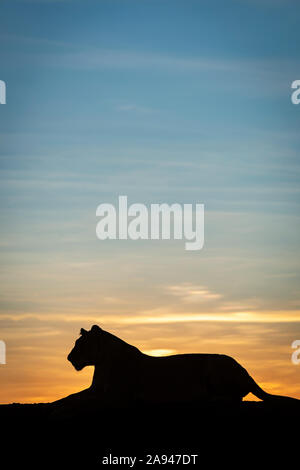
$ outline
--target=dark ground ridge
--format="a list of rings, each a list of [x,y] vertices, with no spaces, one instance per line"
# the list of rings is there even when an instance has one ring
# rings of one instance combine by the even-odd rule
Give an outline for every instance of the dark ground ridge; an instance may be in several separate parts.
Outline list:
[[[33,468],[43,468],[42,462],[52,463],[51,469],[60,469],[63,464],[70,468],[78,468],[81,464],[86,468],[108,468],[101,464],[103,456],[111,454],[115,456],[131,455],[143,458],[147,454],[198,454],[202,462],[209,460],[210,465],[229,465],[233,468],[242,468],[246,463],[255,465],[258,460],[260,469],[263,462],[269,467],[273,463],[278,468],[286,468],[297,463],[300,447],[299,431],[300,427],[300,404],[273,403],[245,401],[239,404],[215,403],[166,404],[117,408],[90,407],[86,404],[77,404],[74,408],[66,410],[62,409],[57,414],[52,403],[0,405],[2,455],[4,450],[13,464],[29,465]],[[278,462],[283,459],[284,463],[281,467]],[[143,466],[140,462],[137,468]]]

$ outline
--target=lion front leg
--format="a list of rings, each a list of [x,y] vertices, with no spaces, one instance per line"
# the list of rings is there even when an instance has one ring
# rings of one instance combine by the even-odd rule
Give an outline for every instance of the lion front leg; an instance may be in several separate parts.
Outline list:
[[[88,399],[91,395],[91,388],[89,388],[73,394],[71,394],[63,398],[57,400],[51,403],[51,404],[55,406],[68,404],[69,403],[73,403]]]
[[[63,419],[75,416],[87,410],[92,408],[96,408],[99,403],[99,397],[89,388],[76,393],[70,395],[61,399],[55,401],[50,404],[52,411],[49,419],[57,420],[55,419]]]

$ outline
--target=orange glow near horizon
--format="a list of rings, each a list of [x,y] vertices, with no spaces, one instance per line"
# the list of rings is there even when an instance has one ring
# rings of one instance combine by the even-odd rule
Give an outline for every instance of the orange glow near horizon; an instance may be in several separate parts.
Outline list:
[[[151,316],[136,316],[136,323],[133,319],[119,317],[118,327],[116,318],[110,317],[111,323],[104,322],[102,316],[96,317],[87,315],[84,322],[76,317],[63,320],[54,327],[39,322],[39,328],[33,327],[37,320],[31,316],[25,316],[17,321],[15,330],[6,329],[7,345],[7,365],[0,365],[1,382],[0,403],[24,402],[22,403],[47,402],[55,400],[89,387],[92,379],[93,367],[88,367],[79,373],[74,370],[66,358],[78,335],[80,327],[88,328],[95,323],[137,347],[147,354],[157,356],[185,353],[223,353],[233,357],[244,366],[262,388],[268,392],[300,398],[300,390],[299,379],[300,366],[291,363],[291,343],[295,339],[293,331],[300,326],[295,320],[296,312],[289,313],[287,322],[278,322],[278,312],[274,312],[273,321],[270,312],[259,315],[246,313],[244,319],[241,315],[233,314],[231,320],[221,315],[219,320],[208,321],[205,313],[202,319],[198,314],[192,322],[189,313],[183,322],[184,315],[159,315],[156,310],[156,323],[152,311]],[[258,400],[249,394],[247,400]],[[24,322],[22,328],[18,327],[18,321]],[[269,315],[267,323],[261,318]]]

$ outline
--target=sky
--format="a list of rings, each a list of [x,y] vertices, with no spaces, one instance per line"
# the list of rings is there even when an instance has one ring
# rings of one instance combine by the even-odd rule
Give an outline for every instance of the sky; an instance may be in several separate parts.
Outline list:
[[[291,83],[300,77],[300,55],[299,2],[290,0],[70,0],[1,0],[0,77],[7,85],[6,105],[0,105],[0,339],[6,343],[8,363],[0,365],[0,403],[52,401],[89,386],[93,372],[91,366],[78,374],[65,359],[82,327],[88,329],[95,323],[148,353],[157,355],[190,352],[226,353],[237,359],[266,391],[300,397],[300,365],[291,364],[292,342],[300,338],[299,252],[299,191],[300,105],[291,104]],[[205,242],[202,251],[186,251],[182,240],[99,240],[96,236],[96,207],[103,202],[117,205],[119,195],[127,195],[129,203],[203,203],[205,207]]]

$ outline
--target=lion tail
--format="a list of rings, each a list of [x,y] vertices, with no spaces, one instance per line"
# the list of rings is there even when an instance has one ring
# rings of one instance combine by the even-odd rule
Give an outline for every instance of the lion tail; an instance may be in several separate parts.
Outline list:
[[[255,381],[252,377],[250,377],[251,381],[250,387],[251,385],[250,391],[251,393],[261,400],[271,402],[278,402],[276,401],[284,402],[282,401],[291,402],[298,402],[300,405],[300,400],[299,400],[295,398],[285,396],[272,394],[265,392]]]

